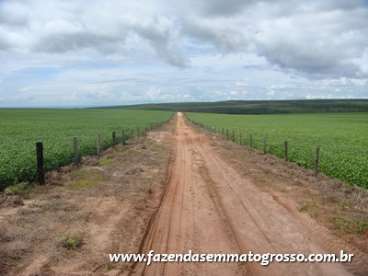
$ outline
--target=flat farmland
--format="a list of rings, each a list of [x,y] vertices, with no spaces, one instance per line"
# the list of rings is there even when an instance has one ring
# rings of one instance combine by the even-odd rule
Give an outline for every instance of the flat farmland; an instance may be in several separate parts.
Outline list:
[[[112,144],[112,132],[116,131],[118,137],[122,136],[122,130],[126,129],[131,135],[138,129],[144,129],[152,124],[164,122],[170,118],[172,112],[113,109],[19,109],[1,109],[0,114],[0,189],[17,182],[33,180],[36,174],[35,143],[41,140],[44,144],[45,166],[47,170],[53,169],[71,162],[73,157],[73,138],[77,137],[80,141],[81,155],[96,154],[96,143],[97,135],[101,135],[101,144],[103,149]]]
[[[344,185],[328,177],[315,176],[302,168],[221,138],[191,124],[183,113],[179,112],[168,123],[154,129],[138,139],[132,139],[125,145],[119,145],[102,152],[99,157],[86,158],[79,166],[70,166],[53,172],[46,179],[46,185],[11,185],[4,193],[0,193],[0,275],[187,275],[188,271],[194,275],[368,275],[368,190]],[[326,252],[339,255],[340,250],[354,254],[353,263],[297,263],[291,264],[271,262],[266,266],[255,264],[238,265],[241,262],[208,262],[190,264],[159,262],[149,266],[142,263],[110,262],[109,254],[116,251],[125,253],[172,252],[231,252],[255,252],[260,253],[295,252],[304,254]],[[70,122],[59,129],[71,129],[68,135],[44,123],[44,131],[57,132],[47,140],[41,137],[46,145],[50,144],[56,134],[58,139],[66,136],[63,150],[71,152],[71,141],[76,134],[82,135],[82,144],[91,135],[90,145],[93,154],[96,133],[103,131],[107,143],[111,143],[111,131],[127,126],[123,119],[130,118],[135,128],[140,119],[157,121],[169,118],[171,114],[145,113],[136,112],[125,113],[118,109],[113,113],[109,110],[83,110],[80,123],[71,115]],[[245,144],[247,133],[252,133],[255,127],[239,132],[239,127],[227,130],[239,137],[240,132]],[[264,133],[260,132],[254,139],[254,145],[260,146],[259,140]],[[222,115],[210,122],[214,124],[224,123]],[[233,123],[235,117],[247,121],[247,116],[236,116],[226,123]],[[119,127],[114,124],[105,129],[114,116]],[[274,140],[273,151],[279,149],[278,140]],[[32,148],[37,137],[33,137],[28,144]],[[297,122],[295,126],[299,128],[308,126]],[[97,126],[92,119],[102,119]],[[290,140],[292,154],[295,140]],[[61,122],[65,122],[66,115],[62,115]],[[60,160],[54,153],[52,160]],[[94,131],[82,131],[94,127]],[[280,141],[285,136],[280,134]],[[47,151],[47,156],[54,152]]]
[[[215,129],[219,132],[227,131],[236,137],[237,142],[263,150],[265,139],[267,143],[267,151],[281,158],[284,158],[284,142],[288,141],[289,160],[307,168],[313,168],[315,163],[316,147],[320,145],[320,169],[324,174],[335,177],[348,183],[368,188],[368,113],[338,113],[304,114],[266,115],[234,115],[194,113],[187,113],[189,119],[210,128]]]

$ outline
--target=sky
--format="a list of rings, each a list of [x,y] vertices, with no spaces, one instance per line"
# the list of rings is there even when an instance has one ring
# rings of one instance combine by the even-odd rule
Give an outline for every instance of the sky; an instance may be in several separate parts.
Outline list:
[[[0,107],[64,107],[118,105],[158,102],[209,101],[237,99],[251,100],[274,99],[368,98],[368,2],[364,0],[261,0],[103,0],[0,0]]]

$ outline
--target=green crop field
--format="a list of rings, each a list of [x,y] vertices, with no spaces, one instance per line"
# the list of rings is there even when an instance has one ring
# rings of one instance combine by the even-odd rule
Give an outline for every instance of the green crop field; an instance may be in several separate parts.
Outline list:
[[[232,115],[201,113],[187,113],[188,119],[220,131],[227,128],[231,134],[234,130],[236,138],[242,137],[242,143],[249,145],[252,135],[253,147],[263,150],[265,136],[269,152],[282,158],[284,154],[284,141],[288,140],[289,148],[289,160],[308,168],[313,168],[314,164],[316,147],[320,145],[321,149],[320,161],[321,171],[327,175],[335,177],[349,183],[368,188],[368,113],[338,113],[267,115]]]
[[[45,109],[0,109],[0,190],[7,185],[17,182],[34,179],[36,174],[35,145],[36,141],[43,141],[45,150],[45,168],[48,170],[53,169],[71,162],[73,155],[73,150],[72,143],[73,137],[78,137],[80,141],[82,155],[93,154],[96,152],[96,138],[99,133],[102,139],[102,147],[107,148],[112,142],[112,131],[116,131],[117,136],[121,136],[123,128],[133,129],[149,127],[153,123],[158,123],[166,121],[171,116],[172,112],[160,111],[155,111],[111,109],[77,109],[67,110]]]

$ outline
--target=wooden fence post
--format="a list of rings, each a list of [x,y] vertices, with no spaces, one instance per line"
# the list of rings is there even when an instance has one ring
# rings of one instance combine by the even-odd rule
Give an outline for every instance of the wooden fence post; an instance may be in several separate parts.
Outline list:
[[[288,161],[289,157],[288,159],[288,141],[285,141],[284,144],[284,155],[285,161]]]
[[[116,133],[114,130],[112,133],[112,144],[113,146],[116,145]]]
[[[124,145],[126,144],[126,140],[125,137],[126,133],[125,135],[125,129],[122,129],[121,144]]]
[[[45,176],[44,163],[43,144],[42,142],[37,142],[36,145],[36,150],[37,168],[37,178],[38,182],[40,185],[44,185],[45,183]]]
[[[96,152],[98,156],[101,154],[101,136],[102,135],[98,134],[96,140]]]
[[[249,134],[249,145],[251,149],[253,146],[253,138],[252,134]]]
[[[74,137],[73,140],[73,144],[74,158],[73,162],[75,165],[79,165],[81,160],[80,147],[80,143],[78,138],[76,137]]]
[[[317,146],[316,150],[315,163],[315,175],[318,175],[319,174],[320,166],[320,146]]]

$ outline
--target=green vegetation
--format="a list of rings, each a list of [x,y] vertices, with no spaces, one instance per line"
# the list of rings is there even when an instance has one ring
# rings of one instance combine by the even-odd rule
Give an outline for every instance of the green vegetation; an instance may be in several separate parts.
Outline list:
[[[81,170],[73,171],[71,174],[72,178],[72,182],[69,186],[69,188],[77,190],[82,189],[86,189],[95,187],[100,182],[104,179],[103,171],[102,171],[98,169],[84,168],[79,169]]]
[[[10,195],[19,195],[23,196],[27,194],[31,191],[32,187],[29,183],[25,182],[21,182],[21,183],[14,184],[10,186],[9,186],[4,190],[5,194]]]
[[[331,220],[333,224],[336,229],[345,233],[356,234],[364,234],[368,233],[368,220],[365,218],[351,218],[339,217],[335,217]]]
[[[347,100],[290,100],[264,101],[233,101],[211,102],[199,102],[177,103],[149,104],[133,106],[129,108],[139,108],[155,110],[164,110],[188,112],[201,112],[214,113],[237,114],[275,114],[298,113],[314,113],[337,112],[368,112],[368,100],[358,99]]]
[[[304,212],[309,214],[310,216],[314,218],[318,217],[319,214],[321,210],[320,209],[317,203],[313,201],[308,201],[310,202],[305,202],[299,209],[300,212]]]
[[[67,235],[61,239],[61,243],[63,247],[69,250],[75,250],[81,247],[83,242],[82,237],[79,235]]]
[[[284,141],[287,140],[289,145],[289,160],[308,168],[313,168],[316,147],[321,145],[321,171],[327,175],[338,178],[352,184],[368,188],[368,113],[344,113],[265,115],[232,115],[197,113],[189,113],[188,117],[192,120],[205,126],[213,128],[220,132],[224,129],[228,129],[232,136],[233,130],[238,143],[241,134],[241,142],[250,145],[250,135],[252,135],[252,146],[263,151],[265,137],[267,142],[267,151],[281,158],[284,156]]]
[[[111,164],[112,164],[113,160],[111,156],[106,156],[102,158],[99,161],[99,165],[102,166],[107,166]]]
[[[112,131],[116,131],[117,137],[121,137],[123,129],[126,129],[125,135],[133,135],[138,129],[149,127],[154,124],[166,121],[171,116],[171,112],[157,111],[111,109],[74,109],[70,110],[40,109],[0,109],[0,190],[9,185],[23,181],[33,181],[36,175],[35,142],[43,141],[45,150],[45,166],[47,170],[51,170],[71,162],[73,157],[73,148],[72,143],[73,137],[78,137],[81,142],[81,155],[96,154],[96,139],[97,133],[101,135],[102,148],[106,148],[112,144]]]

